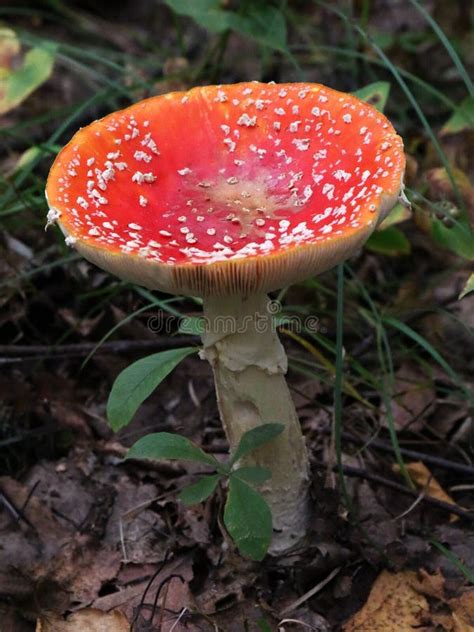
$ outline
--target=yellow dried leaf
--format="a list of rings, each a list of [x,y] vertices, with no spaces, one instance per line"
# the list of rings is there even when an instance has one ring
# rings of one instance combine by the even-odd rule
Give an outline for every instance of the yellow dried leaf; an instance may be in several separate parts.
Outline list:
[[[36,632],[129,632],[130,628],[130,624],[123,613],[117,610],[107,613],[97,609],[90,608],[76,612],[71,615],[65,620],[56,614],[50,614],[44,615],[37,620]]]
[[[429,469],[421,462],[406,463],[406,468],[411,478],[420,489],[424,490],[426,495],[444,502],[455,505],[455,501],[447,494],[438,482],[433,476]],[[459,519],[457,515],[451,514],[450,518],[450,522],[453,522]],[[393,466],[394,471],[399,472],[398,464]]]
[[[344,632],[412,632],[417,626],[421,626],[429,612],[429,606],[425,597],[413,588],[411,582],[416,579],[416,574],[410,571],[394,574],[384,570],[374,583],[367,602],[359,612],[355,614],[352,618],[343,628]]]
[[[416,591],[426,596],[437,599],[441,601],[445,601],[444,592],[444,586],[445,580],[441,572],[431,575],[423,569],[420,569],[416,575],[415,574],[411,580],[411,585]]]
[[[474,590],[465,591],[460,597],[449,599],[445,596],[444,577],[440,572],[432,575],[423,570],[418,572],[406,571],[395,574],[383,571],[375,581],[366,603],[343,627],[343,632],[412,632],[416,629],[425,630],[442,630],[446,632],[474,632]]]

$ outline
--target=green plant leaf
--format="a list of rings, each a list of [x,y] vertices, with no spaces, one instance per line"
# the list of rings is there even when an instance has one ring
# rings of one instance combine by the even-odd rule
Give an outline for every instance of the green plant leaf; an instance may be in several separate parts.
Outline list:
[[[355,96],[373,106],[380,111],[383,112],[390,92],[390,82],[381,81],[370,84],[352,93]]]
[[[107,417],[112,428],[116,431],[125,426],[131,421],[137,409],[173,369],[186,357],[197,351],[196,347],[184,347],[160,352],[141,359],[132,364],[120,373],[114,383],[107,404]]]
[[[267,468],[256,466],[245,466],[231,472],[231,476],[236,476],[243,481],[251,484],[258,485],[262,483],[271,478],[271,471]]]
[[[236,462],[243,457],[272,440],[282,433],[284,429],[284,425],[276,423],[267,423],[256,427],[244,433],[242,436],[235,452],[232,456],[229,462],[230,467]]]
[[[231,537],[242,554],[256,561],[261,561],[266,554],[271,541],[272,531],[272,519],[270,509],[263,496],[254,490],[249,485],[232,475],[229,479],[229,489],[224,511],[224,523]]]
[[[389,256],[395,256],[406,255],[411,252],[411,245],[409,241],[402,231],[394,226],[391,226],[383,230],[375,231],[366,242],[366,247],[370,250],[377,253]]]
[[[378,225],[376,229],[377,231],[384,230],[390,227],[403,222],[411,218],[412,214],[411,210],[404,205],[398,202],[389,213],[382,222]]]
[[[213,456],[206,453],[200,448],[184,436],[172,433],[162,432],[150,434],[138,440],[128,451],[126,458],[157,460],[167,459],[168,460],[176,460],[191,461],[205,464],[211,466],[217,470],[221,470],[220,464]]]
[[[207,499],[215,490],[218,483],[221,478],[221,474],[214,474],[212,475],[204,476],[197,482],[183,489],[179,495],[180,500],[187,506],[200,503]]]
[[[282,51],[286,51],[286,23],[283,13],[276,7],[264,4],[247,3],[244,12],[239,13],[223,8],[220,0],[170,0],[164,1],[175,13],[192,18],[201,26],[215,33],[222,33],[227,30],[232,30],[249,37],[266,46]]]
[[[19,172],[23,169],[30,169],[33,164],[38,160],[42,153],[41,148],[35,145],[33,145],[20,155],[20,156],[12,171],[12,174],[15,174]]]
[[[287,35],[285,18],[282,12],[277,7],[261,4],[249,3],[246,13],[242,16],[236,13],[233,13],[230,21],[230,25],[232,29],[240,33],[253,39],[259,43],[270,48],[282,51],[287,51]]]
[[[18,55],[19,49],[15,43],[16,35],[8,29],[0,29],[0,46],[2,50],[8,47],[7,63],[0,66],[0,115],[9,111],[18,105],[51,76],[53,68],[57,46],[51,43],[44,42],[41,47],[32,48],[25,55],[23,61],[17,68],[9,63],[9,56],[12,52]]]
[[[437,211],[431,220],[431,230],[434,241],[458,255],[469,260],[474,260],[474,232],[472,228],[468,209],[472,208],[474,201],[474,187],[469,177],[462,169],[455,167],[448,169],[444,167],[437,167],[427,171],[425,177],[428,184],[428,191],[430,196],[439,201],[433,206]],[[457,201],[454,191],[458,194],[459,199]]]
[[[474,129],[474,97],[469,96],[465,99],[464,99],[454,111],[451,116],[441,129],[439,134],[444,135],[453,134],[468,130]]]
[[[471,273],[471,274],[467,280],[465,285],[463,289],[458,298],[458,300],[462,299],[463,297],[472,292],[474,292],[474,273]]]
[[[201,26],[215,33],[220,33],[230,28],[229,17],[230,12],[226,11],[221,8],[221,4],[219,0],[194,0],[190,3],[189,0],[164,0],[167,5],[177,14],[190,17]]]
[[[448,227],[444,225],[443,221],[436,218],[432,218],[432,237],[439,245],[450,250],[459,256],[471,261],[474,260],[474,233],[466,216],[460,216],[452,227]]]

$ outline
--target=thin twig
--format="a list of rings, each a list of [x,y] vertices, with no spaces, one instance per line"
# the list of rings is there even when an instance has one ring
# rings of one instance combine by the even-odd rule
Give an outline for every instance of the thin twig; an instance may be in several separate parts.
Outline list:
[[[38,479],[33,485],[29,491],[25,500],[22,506],[21,511],[24,512],[39,484],[40,484],[40,480]]]
[[[188,610],[187,606],[186,608],[185,606],[180,613],[177,619],[173,624],[169,631],[169,632],[173,632],[176,627],[183,617]]]
[[[32,529],[36,531],[34,526],[26,516],[21,509],[17,508],[15,504],[7,494],[7,493],[0,488],[0,503],[8,512],[13,517],[15,521],[22,521]]]
[[[166,609],[165,606],[170,583],[172,579],[176,578],[180,579],[183,584],[187,582],[185,580],[181,575],[177,574],[171,574],[161,582],[155,594],[155,598],[151,608],[151,615],[148,621],[151,624],[153,621],[154,616],[158,605],[158,601],[162,590],[165,586],[165,592],[161,609],[160,616],[159,625],[158,629],[161,630],[163,622],[164,614]]]
[[[469,465],[452,461],[407,448],[400,447],[400,451],[402,455],[412,459],[418,460],[445,470],[457,472],[474,477],[474,467]],[[377,438],[370,439],[357,437],[347,432],[343,432],[341,437],[345,440],[360,445],[364,445],[365,448],[372,448],[389,453],[393,453],[393,449],[392,445]],[[329,434],[332,431],[329,429],[322,432]]]
[[[168,549],[165,554],[164,560],[160,563],[150,579],[143,593],[138,606],[135,611],[134,616],[131,623],[131,631],[133,632],[136,623],[140,615],[145,603],[146,596],[152,585],[155,580],[159,574],[165,567],[171,555],[170,551]]]
[[[32,438],[54,433],[58,432],[62,429],[54,426],[49,423],[41,427],[27,431],[23,431],[22,434],[16,435],[0,441],[0,449],[10,445],[24,441]]]
[[[315,586],[304,594],[299,598],[283,610],[280,614],[280,616],[284,617],[292,612],[302,604],[309,599],[319,592],[338,574],[342,567],[338,567],[333,569],[329,575]]]
[[[426,489],[422,489],[418,496],[409,507],[400,514],[392,519],[394,521],[398,521],[404,518],[412,512],[422,501],[426,496]]]
[[[388,487],[413,498],[419,498],[419,492],[410,489],[401,484],[376,474],[370,473],[363,469],[350,466],[343,466],[343,474],[352,477],[360,478]],[[474,523],[474,515],[465,511],[456,505],[439,500],[431,496],[424,496],[420,502],[428,504],[438,509],[456,515],[469,522]],[[314,462],[314,466],[318,469],[325,470],[328,465],[322,462]]]
[[[66,358],[85,357],[96,347],[97,342],[59,345],[0,345],[0,364],[5,364],[36,359]],[[158,351],[178,348],[182,346],[196,345],[200,344],[200,338],[196,336],[179,335],[170,337],[160,337],[150,340],[124,340],[103,342],[94,353],[103,355],[108,354],[133,353],[144,351]]]
[[[281,627],[285,624],[292,624],[301,625],[301,626],[310,630],[313,632],[317,632],[316,628],[315,628],[311,625],[306,623],[306,622],[295,619],[284,619],[278,623],[278,628],[279,632],[285,632],[285,628]]]
[[[122,563],[124,564],[128,564],[129,560],[128,559],[126,548],[122,517],[120,517],[118,523],[120,540],[122,552]]]

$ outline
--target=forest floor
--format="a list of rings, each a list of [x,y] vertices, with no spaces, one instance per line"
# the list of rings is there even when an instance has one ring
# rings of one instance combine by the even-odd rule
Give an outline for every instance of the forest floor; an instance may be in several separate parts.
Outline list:
[[[467,632],[474,629],[474,466],[472,417],[474,292],[458,299],[472,271],[473,236],[462,237],[474,216],[474,131],[449,103],[464,104],[467,118],[474,109],[448,50],[411,0],[355,4],[354,21],[344,20],[318,2],[270,3],[286,22],[285,51],[233,30],[215,35],[162,4],[138,0],[120,3],[86,2],[19,2],[0,10],[0,20],[18,34],[25,48],[55,41],[54,68],[46,82],[21,103],[1,116],[0,193],[0,632],[133,631],[267,632],[274,630]],[[286,314],[317,315],[319,333],[279,334],[290,358],[289,382],[311,458],[314,519],[306,541],[290,555],[254,563],[239,556],[222,525],[223,490],[191,509],[177,500],[177,491],[193,480],[198,467],[173,462],[146,464],[123,460],[129,445],[148,432],[178,431],[217,456],[228,450],[219,419],[210,367],[196,356],[186,358],[141,407],[128,427],[114,434],[106,421],[106,402],[115,377],[133,361],[160,350],[199,342],[179,331],[180,317],[200,314],[198,301],[149,292],[116,279],[87,263],[65,246],[59,232],[45,230],[44,182],[56,152],[81,125],[140,98],[206,83],[248,80],[317,81],[348,92],[380,80],[391,85],[385,112],[403,136],[408,157],[406,181],[413,211],[401,214],[346,265],[341,452],[335,456],[333,441],[337,282],[335,270],[277,295]],[[468,73],[474,66],[469,3],[424,3],[459,52]],[[350,506],[340,494],[340,482],[333,469],[337,456],[343,465]],[[370,42],[353,27],[354,23],[373,36]],[[396,76],[406,79],[414,104]],[[458,196],[446,172],[453,168]],[[446,222],[443,207],[457,210]],[[411,488],[400,472],[400,465],[412,479]]]

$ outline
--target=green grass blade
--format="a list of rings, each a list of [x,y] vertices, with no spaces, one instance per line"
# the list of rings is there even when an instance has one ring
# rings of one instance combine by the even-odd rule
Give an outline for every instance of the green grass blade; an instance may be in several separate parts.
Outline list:
[[[24,273],[18,275],[14,277],[9,278],[5,281],[0,282],[0,288],[12,285],[19,281],[29,279],[38,274],[42,272],[56,268],[72,262],[81,259],[80,255],[76,254],[71,254],[73,255],[66,256],[46,264],[40,266],[34,269]]]
[[[375,305],[366,289],[353,273],[350,272],[361,293],[368,305],[371,312],[371,316],[365,314],[367,321],[374,327],[376,334],[377,348],[380,365],[385,377],[381,382],[381,396],[386,410],[388,429],[397,464],[403,477],[410,488],[414,489],[415,487],[406,467],[401,452],[395,427],[391,400],[390,395],[393,391],[394,377],[393,361],[389,342],[379,313]],[[389,383],[389,390],[387,390],[386,381],[388,377]]]
[[[422,336],[406,324],[393,317],[384,317],[384,322],[397,329],[406,336],[411,339],[425,350],[451,378],[454,382],[466,396],[469,399],[474,400],[474,395],[463,383],[461,378],[435,348]]]
[[[444,32],[440,27],[436,21],[417,0],[410,0],[411,3],[419,12],[429,24],[445,48],[449,55],[458,72],[465,84],[470,96],[474,98],[474,86],[460,58]]]
[[[387,335],[382,323],[379,323],[378,330],[385,354],[387,363],[386,371],[389,379],[389,391],[383,386],[382,394],[386,412],[389,432],[390,437],[397,463],[401,473],[406,482],[411,489],[415,489],[415,486],[405,465],[403,457],[400,448],[396,431],[391,398],[389,394],[393,393],[395,389],[395,377],[393,363],[393,359],[390,346]],[[380,349],[380,357],[383,357],[382,349]]]
[[[122,326],[134,318],[134,317],[152,307],[154,307],[155,303],[149,303],[128,315],[115,325],[100,339],[91,351],[84,360],[80,368],[82,370],[92,357],[100,346],[116,331]]]
[[[418,76],[394,64],[394,66],[400,74],[400,75],[426,92],[434,97],[442,103],[448,108],[454,110],[458,105],[445,94]],[[376,58],[373,58],[364,53],[335,46],[323,45],[318,44],[310,47],[314,50],[319,50],[325,52],[333,53],[340,56],[347,57],[352,57],[363,61],[373,66],[385,68],[384,62]]]
[[[442,553],[464,576],[471,584],[474,584],[474,572],[463,564],[459,558],[455,555],[447,548],[443,544],[438,541],[433,539],[429,542]]]
[[[412,92],[406,83],[398,70],[380,47],[376,44],[365,30],[360,25],[355,22],[350,22],[355,29],[371,47],[384,63],[386,67],[391,73],[410,103],[418,117],[431,141],[445,169],[449,179],[459,207],[465,212],[465,205],[454,177],[449,161],[424,113]],[[344,13],[333,6],[319,0],[314,0],[319,4],[342,19],[345,22],[349,21],[347,17]]]
[[[343,428],[342,415],[343,366],[343,339],[344,317],[344,264],[339,264],[337,271],[337,302],[336,325],[336,368],[334,390],[334,419],[333,423],[334,441],[339,478],[342,494],[346,507],[351,514],[353,514],[353,504],[347,488],[343,467],[342,456],[342,432]]]

